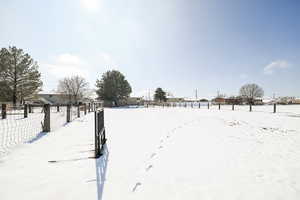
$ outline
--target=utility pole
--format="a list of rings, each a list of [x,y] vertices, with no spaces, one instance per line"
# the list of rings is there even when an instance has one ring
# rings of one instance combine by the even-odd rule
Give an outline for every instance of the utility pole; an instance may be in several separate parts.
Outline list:
[[[196,102],[198,98],[197,89],[195,91]]]

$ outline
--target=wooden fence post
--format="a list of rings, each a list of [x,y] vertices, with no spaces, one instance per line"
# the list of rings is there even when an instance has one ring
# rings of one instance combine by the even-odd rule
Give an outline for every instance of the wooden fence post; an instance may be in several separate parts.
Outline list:
[[[44,107],[44,112],[45,116],[44,117],[43,132],[49,132],[51,131],[50,122],[50,112],[51,114],[50,109],[50,104],[45,104]]]
[[[78,103],[77,108],[77,117],[80,118],[80,105]]]
[[[60,112],[60,107],[61,106],[57,105],[57,112]]]
[[[88,103],[88,110],[89,114],[91,111],[90,107],[90,103]]]
[[[27,118],[28,116],[28,104],[25,104],[24,107],[24,118]]]
[[[209,103],[209,101],[207,105],[208,106],[208,110],[210,106]]]
[[[2,104],[2,119],[6,119],[7,115],[7,105],[6,104]]]
[[[199,104],[199,110],[201,106],[201,105],[200,101]]]
[[[30,104],[28,105],[29,111],[29,113],[32,113],[32,105]]]
[[[68,124],[71,120],[71,105],[68,104],[67,107],[67,116],[66,114],[67,118],[66,121]]]
[[[220,102],[219,105],[219,111],[221,107],[221,106]]]
[[[252,112],[252,104],[250,102],[249,112]]]
[[[273,112],[274,113],[276,113],[276,103],[274,103]]]
[[[88,105],[84,104],[84,115],[88,114],[87,113],[87,106]]]
[[[232,104],[232,110],[234,110],[234,104]]]

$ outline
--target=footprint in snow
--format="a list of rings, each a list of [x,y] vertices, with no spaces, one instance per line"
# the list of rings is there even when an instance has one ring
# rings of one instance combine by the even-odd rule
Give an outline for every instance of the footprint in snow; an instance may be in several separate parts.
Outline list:
[[[143,185],[139,182],[137,182],[134,187],[132,191],[133,192],[135,192],[138,186]]]
[[[153,166],[154,165],[149,165],[146,169],[146,171],[149,171]]]
[[[156,153],[152,153],[150,157],[151,158],[155,157],[156,155]]]

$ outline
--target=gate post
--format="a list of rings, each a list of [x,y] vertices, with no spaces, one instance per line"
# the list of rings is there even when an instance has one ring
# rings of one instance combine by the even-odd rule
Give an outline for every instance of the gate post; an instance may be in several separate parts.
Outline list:
[[[29,113],[32,113],[32,105],[30,104],[28,105],[29,111]]]
[[[94,114],[95,128],[95,139],[94,137],[95,141],[94,139],[95,149],[95,158],[97,158],[98,154],[98,142],[97,138],[98,132],[98,121],[97,116],[98,118],[97,113],[95,110]]]
[[[24,107],[24,118],[27,118],[28,116],[28,104],[25,104]]]
[[[67,107],[67,116],[66,114],[67,118],[66,121],[68,124],[71,120],[71,105],[68,104]]]
[[[7,105],[6,104],[2,104],[2,119],[6,119],[7,115]]]
[[[77,117],[80,118],[80,105],[78,103],[77,108]]]
[[[44,117],[44,121],[43,132],[49,132],[51,131],[50,124],[50,112],[51,114],[50,109],[50,104],[45,104],[44,107],[44,112],[45,116]]]

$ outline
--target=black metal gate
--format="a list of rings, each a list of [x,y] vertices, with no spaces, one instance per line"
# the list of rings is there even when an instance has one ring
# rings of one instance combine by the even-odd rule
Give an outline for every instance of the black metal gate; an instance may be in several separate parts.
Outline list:
[[[95,158],[99,158],[102,154],[101,152],[102,152],[104,145],[106,142],[105,132],[104,121],[104,111],[103,109],[101,110],[96,110],[95,113]]]

